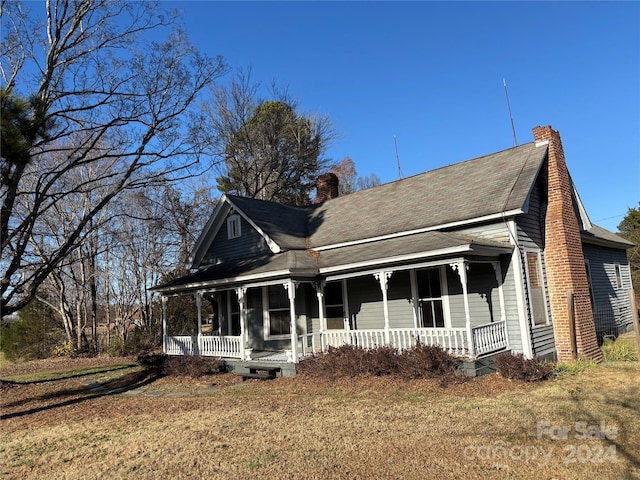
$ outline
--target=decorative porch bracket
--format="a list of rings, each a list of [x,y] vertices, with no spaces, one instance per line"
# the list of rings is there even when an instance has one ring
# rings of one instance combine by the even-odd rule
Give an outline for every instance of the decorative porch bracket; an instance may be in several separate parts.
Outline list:
[[[293,363],[298,363],[297,344],[297,329],[295,301],[296,290],[298,283],[291,280],[283,284],[283,285],[288,294],[289,301],[290,305],[290,329],[291,345],[292,359]]]
[[[449,264],[453,271],[459,275],[463,291],[463,300],[465,311],[466,326],[468,346],[469,355],[471,359],[475,359],[476,355],[471,326],[470,310],[468,298],[468,288],[467,271],[469,268],[468,262],[464,261]]]
[[[372,274],[380,284],[381,289],[383,297],[384,323],[384,330],[385,344],[388,345],[390,344],[390,322],[389,318],[388,297],[388,281],[393,273],[392,271],[383,271],[377,272]]]
[[[245,347],[248,342],[248,338],[246,326],[246,291],[246,287],[239,287],[235,289],[235,290],[239,305],[240,323],[241,333],[240,331],[241,341],[240,349],[241,351],[241,359],[246,361],[245,351]]]

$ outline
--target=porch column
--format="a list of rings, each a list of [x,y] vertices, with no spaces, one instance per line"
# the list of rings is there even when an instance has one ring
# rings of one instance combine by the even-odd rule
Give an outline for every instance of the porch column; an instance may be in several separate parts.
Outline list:
[[[201,311],[202,299],[202,295],[200,291],[195,294],[197,313],[197,330],[195,352],[196,356],[201,354],[201,340],[202,320]]]
[[[293,363],[298,363],[297,344],[297,328],[295,302],[295,295],[296,283],[290,280],[287,283],[283,284],[287,291],[290,305],[290,329],[291,345],[292,357]]]
[[[384,330],[385,344],[390,345],[390,329],[387,288],[388,288],[388,280],[391,276],[393,272],[391,271],[381,271],[373,274],[375,278],[379,281],[382,292],[383,298],[384,324]]]
[[[319,327],[320,341],[321,351],[324,352],[325,350],[325,343],[324,334],[326,327],[325,309],[324,292],[324,286],[325,284],[324,279],[315,283],[315,285],[317,296],[319,312]]]
[[[162,340],[163,352],[165,355],[167,350],[166,346],[167,326],[167,299],[166,295],[161,297],[162,313]]]
[[[466,272],[468,268],[467,262],[461,260],[461,262],[450,264],[451,268],[459,275],[463,291],[463,300],[465,312],[466,326],[468,341],[469,355],[473,360],[475,357],[475,348],[472,331],[471,324],[470,311],[468,299],[467,276]]]
[[[499,298],[500,304],[500,321],[506,321],[506,314],[504,298],[503,285],[502,273],[501,268],[501,263],[498,261],[491,263],[494,269],[498,287]]]
[[[240,315],[240,326],[241,330],[240,335],[240,354],[242,360],[246,360],[245,355],[245,347],[248,341],[246,329],[246,312],[245,305],[246,303],[245,298],[246,288],[242,287],[239,287],[235,289],[240,309],[239,313]]]

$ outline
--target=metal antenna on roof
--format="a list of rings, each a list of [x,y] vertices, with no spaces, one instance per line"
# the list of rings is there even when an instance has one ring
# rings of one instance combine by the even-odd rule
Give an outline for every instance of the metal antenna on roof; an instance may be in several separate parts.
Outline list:
[[[518,144],[517,137],[512,114],[510,104],[507,87],[506,81],[503,77],[503,83],[506,97],[509,115],[514,139],[514,145],[518,147]]]
[[[402,179],[403,177],[402,171],[401,170],[400,161],[398,153],[398,149],[396,136],[394,134],[394,141],[396,154],[397,164],[399,179]]]

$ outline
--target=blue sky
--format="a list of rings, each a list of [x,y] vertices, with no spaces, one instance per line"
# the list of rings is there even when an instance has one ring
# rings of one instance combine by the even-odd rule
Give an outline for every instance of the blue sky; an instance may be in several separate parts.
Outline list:
[[[233,69],[252,66],[253,78],[268,85],[273,81],[288,88],[304,111],[328,114],[341,134],[326,154],[337,161],[350,155],[360,175],[377,174],[384,183],[398,178],[394,140],[396,136],[402,172],[407,176],[514,146],[503,84],[506,78],[519,144],[532,141],[531,127],[550,124],[561,133],[569,168],[592,221],[614,231],[629,207],[637,207],[640,193],[640,2],[590,2],[448,2],[235,2],[179,1],[164,5],[181,8],[189,37],[196,46],[211,55],[221,54]]]

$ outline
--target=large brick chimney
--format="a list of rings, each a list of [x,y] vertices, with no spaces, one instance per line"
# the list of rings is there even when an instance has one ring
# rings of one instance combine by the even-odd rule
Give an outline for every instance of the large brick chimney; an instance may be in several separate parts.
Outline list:
[[[573,293],[574,297],[573,307],[575,318],[575,336],[578,356],[587,359],[602,360],[602,353],[598,346],[589,291],[579,226],[573,203],[572,188],[559,133],[549,126],[533,128],[534,139],[538,142],[548,140],[548,202],[545,220],[545,261],[554,327],[555,342],[559,361],[572,361],[572,347],[571,343],[569,293]]]
[[[317,180],[317,190],[315,199],[315,203],[321,203],[325,201],[339,196],[339,180],[337,176],[333,173],[326,173],[319,176]]]

